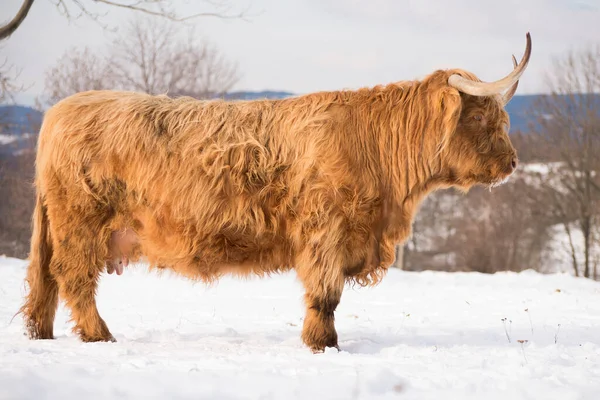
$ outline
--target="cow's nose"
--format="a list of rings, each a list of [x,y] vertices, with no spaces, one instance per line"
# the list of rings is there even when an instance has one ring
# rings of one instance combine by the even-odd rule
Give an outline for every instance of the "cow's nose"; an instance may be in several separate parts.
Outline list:
[[[511,161],[511,166],[513,171],[516,170],[518,164],[518,160],[517,157],[513,157]]]

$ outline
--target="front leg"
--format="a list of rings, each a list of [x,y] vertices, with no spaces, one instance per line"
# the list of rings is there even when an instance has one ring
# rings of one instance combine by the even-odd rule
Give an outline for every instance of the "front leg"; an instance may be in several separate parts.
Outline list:
[[[317,257],[321,262],[317,264],[307,262],[297,271],[306,291],[305,295],[306,313],[302,333],[302,340],[314,353],[323,352],[326,347],[333,347],[339,350],[337,333],[334,324],[334,312],[340,301],[345,281],[340,262],[324,262],[323,258]]]
[[[335,329],[334,320],[334,312],[340,301],[341,295],[341,290],[331,288],[325,293],[320,290],[306,290],[305,299],[307,309],[303,326],[302,337],[303,342],[314,352],[323,352],[326,347],[334,347],[339,350],[337,333]]]

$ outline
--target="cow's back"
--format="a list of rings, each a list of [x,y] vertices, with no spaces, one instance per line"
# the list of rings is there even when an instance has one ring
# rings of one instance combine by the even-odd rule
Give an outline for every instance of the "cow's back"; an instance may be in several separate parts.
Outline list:
[[[77,198],[94,199],[111,211],[110,229],[117,230],[132,227],[141,237],[139,253],[146,255],[154,265],[180,264],[180,268],[199,263],[212,266],[207,277],[225,269],[224,263],[257,268],[290,265],[294,237],[301,235],[302,213],[313,213],[315,195],[327,203],[327,193],[333,190],[320,162],[327,156],[327,162],[336,163],[329,153],[332,147],[323,144],[332,138],[320,134],[319,129],[329,122],[327,112],[282,101],[227,102],[223,101],[199,101],[187,98],[178,99],[125,92],[94,91],[76,94],[62,101],[48,111],[40,137],[39,166],[39,181],[61,183],[53,192],[67,191]],[[288,106],[295,112],[285,112]]]

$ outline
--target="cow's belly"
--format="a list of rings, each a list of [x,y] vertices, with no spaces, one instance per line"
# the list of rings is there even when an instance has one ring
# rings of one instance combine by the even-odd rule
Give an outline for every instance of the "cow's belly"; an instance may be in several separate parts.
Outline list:
[[[260,275],[292,269],[292,252],[281,236],[266,232],[258,236],[255,232],[234,230],[214,233],[206,232],[199,233],[190,226],[178,226],[167,221],[146,217],[139,214],[134,217],[131,226],[120,226],[112,232],[107,261],[107,269],[112,265],[121,265],[120,262],[146,262],[154,268],[171,270],[178,274],[205,281],[212,281],[225,274],[241,275],[256,274]]]

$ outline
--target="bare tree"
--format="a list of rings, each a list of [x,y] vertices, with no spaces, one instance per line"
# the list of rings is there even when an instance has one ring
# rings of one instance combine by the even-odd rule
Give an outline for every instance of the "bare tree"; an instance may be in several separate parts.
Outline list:
[[[24,89],[23,85],[18,84],[17,82],[20,71],[13,65],[9,63],[7,58],[0,65],[0,104],[4,103],[8,101],[14,101],[14,95],[19,92],[23,91]]]
[[[463,195],[459,195],[457,191],[450,189],[435,192],[424,201],[413,223],[411,238],[405,243],[403,251],[403,268],[409,270],[422,270],[426,269],[447,271],[456,269],[454,253],[456,249],[449,248],[448,243],[450,237],[454,234],[453,227],[464,213],[462,209],[465,204]]]
[[[455,190],[445,190],[437,192],[425,200],[413,224],[413,233],[404,250],[406,255],[404,269],[413,270],[475,271],[489,273],[500,271],[520,271],[526,269],[544,270],[542,260],[554,222],[543,207],[539,206],[539,188],[530,184],[531,174],[522,168],[505,184],[490,192],[481,188],[473,188],[467,195]]]
[[[167,21],[145,20],[137,19],[129,25],[124,37],[114,40],[112,57],[114,68],[115,80],[128,89],[154,94],[166,93],[172,96],[188,95],[199,98],[207,98],[227,92],[239,79],[236,65],[230,62],[214,46],[190,32],[185,40],[181,40],[182,28]]]
[[[577,52],[571,52],[561,59],[556,60],[553,68],[547,77],[551,94],[542,97],[535,109],[537,120],[534,129],[540,145],[538,150],[550,161],[555,161],[540,184],[545,187],[547,194],[547,204],[564,227],[568,237],[573,265],[578,275],[578,264],[576,250],[573,244],[572,226],[579,228],[583,237],[583,249],[582,264],[584,277],[592,277],[592,269],[596,264],[592,253],[594,234],[599,222],[600,192],[600,105],[600,46]],[[597,279],[597,272],[594,267],[593,277]]]
[[[169,21],[143,20],[138,19],[131,23],[122,35],[116,36],[106,58],[89,49],[81,51],[72,50],[63,55],[56,66],[48,72],[46,80],[46,96],[50,104],[79,91],[99,89],[123,89],[155,94],[167,94],[173,97],[185,95],[200,98],[210,98],[221,95],[229,90],[238,80],[239,76],[236,64],[230,61],[213,45],[190,32],[186,38],[182,38],[184,28]]]
[[[106,62],[105,58],[86,47],[82,51],[75,48],[69,50],[58,60],[58,64],[51,68],[46,74],[45,87],[46,89],[47,101],[52,104],[67,96],[81,91],[92,90],[109,89],[113,85],[112,74],[110,64]]]
[[[208,10],[186,15],[181,14],[176,11],[172,0],[138,0],[134,1],[114,0],[50,0],[57,8],[59,12],[69,20],[85,16],[93,20],[101,23],[102,14],[94,10],[93,5],[99,4],[115,8],[125,9],[136,12],[159,17],[174,21],[183,21],[196,18],[205,17],[214,17],[227,19],[234,18],[242,18],[246,15],[246,11],[236,12],[232,12],[232,7],[230,2],[226,0],[199,0],[195,2],[208,6]],[[14,18],[5,25],[0,27],[0,40],[6,39],[22,24],[35,0],[24,0],[22,5]]]
[[[448,238],[447,246],[455,252],[457,266],[462,269],[484,272],[511,271],[521,271],[525,269],[543,270],[541,260],[544,249],[549,238],[549,231],[552,223],[544,209],[536,202],[538,189],[528,184],[529,173],[522,171],[511,178],[509,182],[491,192],[481,189],[472,190],[462,202],[463,217],[454,220],[453,235]]]
[[[203,8],[206,10],[188,14],[177,13],[173,0],[138,0],[134,1],[116,0],[49,0],[56,6],[58,11],[69,20],[76,19],[85,16],[107,27],[101,22],[104,15],[97,11],[95,6],[105,6],[109,8],[117,8],[129,10],[141,14],[162,18],[170,21],[179,22],[202,17],[214,17],[223,19],[246,18],[247,10],[235,12],[230,0],[199,0],[195,2],[199,9]],[[0,67],[0,103],[12,98],[14,93],[24,90],[23,86],[17,83],[18,71],[5,60]],[[35,0],[24,0],[15,17],[0,28],[0,41],[9,37],[20,26],[27,16]],[[204,73],[210,74],[215,70],[224,71],[223,66],[215,65]],[[214,57],[210,59],[215,63],[218,57]],[[211,64],[203,63],[204,68]],[[82,56],[75,53],[74,57]]]

